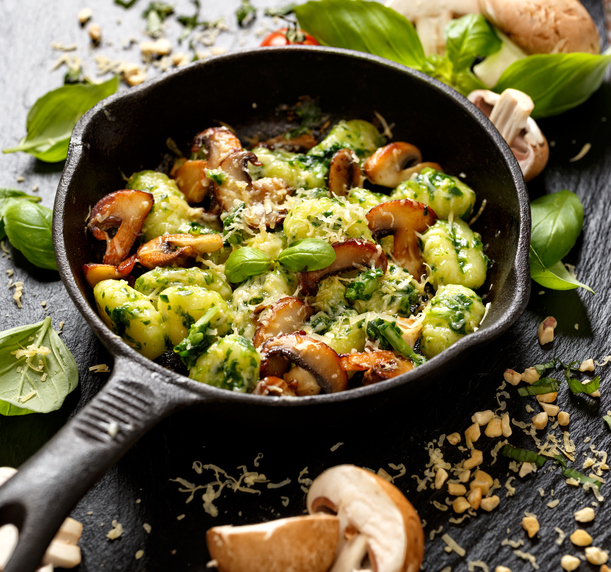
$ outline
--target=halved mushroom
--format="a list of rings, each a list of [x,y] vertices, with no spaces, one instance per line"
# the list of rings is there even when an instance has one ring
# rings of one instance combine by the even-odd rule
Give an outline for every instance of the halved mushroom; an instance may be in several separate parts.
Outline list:
[[[530,116],[534,108],[534,103],[528,95],[518,90],[512,89],[506,89],[501,95],[488,90],[475,90],[469,94],[468,99],[482,111],[492,122],[509,145],[519,164],[524,176],[525,181],[530,181],[540,173],[547,163],[549,156],[549,147],[546,139],[536,123]]]
[[[144,222],[154,203],[153,195],[149,192],[137,190],[119,190],[105,196],[93,207],[88,224],[88,228],[96,239],[108,241],[106,251],[102,263],[117,266],[127,257],[136,239],[140,235]],[[112,239],[108,231],[119,228]]]
[[[206,176],[206,169],[210,168],[207,161],[203,160],[188,160],[176,171],[175,176],[176,183],[189,204],[193,204],[202,202],[208,193],[211,183],[210,179]]]
[[[367,215],[369,226],[374,238],[378,239],[394,233],[394,243],[393,256],[402,267],[406,269],[418,280],[424,272],[424,268],[419,247],[418,234],[425,232],[428,227],[434,224],[437,218],[433,210],[425,204],[409,199],[402,199],[383,203],[371,209]]]
[[[285,373],[283,377],[285,381],[292,390],[296,396],[308,396],[320,394],[321,388],[316,379],[309,371],[299,366],[295,366]]]
[[[305,321],[312,315],[313,309],[302,300],[296,297],[283,297],[259,315],[258,325],[253,340],[255,347],[258,347],[269,339],[279,335],[292,333],[300,330]]]
[[[375,150],[374,154],[367,158],[363,164],[363,169],[368,179],[375,184],[391,188],[397,187],[401,182],[410,178],[413,174],[417,174],[427,167],[442,170],[438,163],[422,162],[422,156],[420,150],[415,146],[405,142],[395,142]]]
[[[363,378],[364,385],[368,385],[392,378],[412,370],[413,366],[412,361],[385,350],[377,350],[379,351],[352,353],[354,354],[340,354],[340,360],[343,368],[347,371],[365,371]]]
[[[327,393],[332,393],[343,391],[347,388],[348,379],[337,354],[334,350],[324,343],[300,333],[292,333],[278,336],[267,340],[259,349],[262,357],[261,370],[261,377],[270,376],[280,377],[289,370],[291,361],[306,370],[313,375],[318,385]]]
[[[106,264],[100,264],[94,263],[82,265],[85,278],[90,286],[93,288],[98,282],[109,279],[125,279],[132,271],[137,260],[136,255],[133,255],[117,266]]]
[[[395,486],[373,473],[352,465],[340,465],[327,470],[315,479],[307,494],[307,507],[310,514],[333,511],[340,520],[340,539],[337,547],[335,560],[330,572],[351,572],[362,569],[362,562],[367,557],[373,570],[377,572],[418,572],[424,552],[424,536],[420,519],[411,504]]]
[[[318,144],[317,139],[310,133],[306,133],[296,137],[286,139],[286,137],[284,133],[258,144],[258,146],[269,148],[273,150],[278,149],[282,149],[290,152],[301,153],[305,153]]]
[[[327,572],[333,560],[339,537],[339,521],[335,516],[319,514],[288,518],[264,523],[234,527],[230,525],[211,528],[207,531],[206,540],[213,564],[221,572]]]
[[[258,381],[252,392],[255,395],[288,396],[294,397],[296,394],[289,384],[282,378],[272,376],[268,376]]]
[[[306,295],[311,295],[315,294],[318,288],[318,283],[323,279],[329,276],[341,273],[359,267],[374,267],[381,268],[385,274],[387,267],[387,258],[379,246],[368,241],[357,239],[348,239],[350,240],[332,245],[337,259],[329,266],[320,270],[297,273],[301,291]]]
[[[200,235],[182,234],[160,236],[142,245],[137,252],[138,262],[147,268],[152,269],[165,266],[187,266],[198,256],[218,250],[223,246],[222,234],[204,234]]]
[[[330,193],[335,196],[346,196],[349,190],[352,188],[361,186],[363,182],[363,178],[358,158],[352,150],[345,148],[337,151],[332,158],[329,169],[328,185]]]

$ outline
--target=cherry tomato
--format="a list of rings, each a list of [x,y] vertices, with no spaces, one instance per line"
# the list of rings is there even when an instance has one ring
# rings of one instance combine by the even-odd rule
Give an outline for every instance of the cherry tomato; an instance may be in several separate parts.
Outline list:
[[[281,28],[265,37],[261,44],[262,47],[269,46],[283,46],[292,44],[313,45],[319,45],[315,38],[302,30],[294,28]]]

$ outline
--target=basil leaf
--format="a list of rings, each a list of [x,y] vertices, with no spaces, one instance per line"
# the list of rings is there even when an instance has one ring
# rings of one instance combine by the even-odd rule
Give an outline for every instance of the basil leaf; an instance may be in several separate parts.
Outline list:
[[[517,448],[511,445],[505,445],[501,450],[501,454],[506,457],[521,462],[530,462],[535,463],[540,469],[547,462],[547,458],[527,449]]]
[[[308,238],[294,242],[289,248],[282,251],[278,257],[278,261],[288,269],[294,272],[319,270],[327,267],[335,261],[336,255],[332,246],[323,240],[314,238]]]
[[[233,283],[241,282],[250,277],[257,276],[264,273],[268,269],[271,262],[270,258],[263,252],[257,248],[249,247],[243,247],[231,253],[225,264],[225,274],[228,280]]]
[[[535,105],[532,117],[539,118],[560,114],[586,101],[602,84],[608,64],[611,63],[611,53],[607,51],[600,55],[581,53],[536,54],[516,61],[506,69],[492,90],[500,93],[509,87],[525,92],[532,98]]]
[[[607,415],[606,415],[602,417],[604,418],[603,419],[609,429],[611,429],[611,416]]]
[[[282,6],[266,8],[265,11],[265,15],[271,17],[283,16],[287,16],[293,13],[297,5],[295,2],[290,2]]]
[[[470,14],[449,22],[446,27],[446,48],[447,56],[454,67],[456,72],[470,68],[476,58],[489,56],[496,52],[500,49],[502,42],[492,27],[481,14]]]
[[[115,77],[101,84],[82,84],[66,85],[50,92],[38,99],[28,113],[26,125],[27,134],[16,147],[2,150],[5,154],[20,151],[26,152],[45,162],[57,162],[65,159],[72,130],[81,116],[99,102],[117,91],[119,84],[119,78]]]
[[[47,317],[40,323],[13,328],[0,333],[0,415],[20,415],[34,412],[45,413],[59,409],[67,395],[78,385],[78,368],[74,357],[51,326],[51,318]]]
[[[582,384],[579,380],[572,378],[567,372],[566,379],[568,384],[573,394],[577,394],[582,393],[590,394],[598,390],[600,385],[599,376],[596,377],[586,384]]]
[[[591,288],[572,277],[562,262],[558,262],[552,266],[548,268],[544,266],[535,250],[531,245],[529,256],[531,278],[540,285],[547,288],[557,290],[571,290],[581,287],[594,294],[595,293]]]
[[[312,35],[323,45],[345,48],[373,54],[419,70],[427,66],[423,49],[415,29],[407,19],[392,9],[373,1],[353,0],[327,0],[315,1],[311,0],[305,4],[295,7],[294,11],[297,17],[300,27]]]
[[[587,476],[573,469],[567,467],[566,462],[563,457],[559,455],[555,455],[554,459],[562,468],[562,473],[565,478],[573,478],[577,480],[582,484],[590,483],[595,485],[600,489],[602,483],[598,480]]]
[[[57,270],[52,241],[52,210],[48,208],[29,201],[11,199],[4,212],[4,220],[6,235],[13,246],[22,252],[28,261],[41,268]]]
[[[236,16],[239,26],[243,28],[250,26],[254,21],[256,17],[256,10],[249,0],[242,0],[240,6],[236,12]]]
[[[165,19],[174,12],[174,8],[172,5],[158,1],[154,1],[149,3],[148,7],[142,12],[142,17],[146,19],[147,22],[146,29],[147,34],[154,38],[158,37],[162,32],[162,25]]]
[[[124,8],[128,9],[132,7],[137,1],[138,0],[114,0],[114,3],[123,7]]]
[[[582,203],[577,195],[567,190],[563,190],[542,197],[531,202],[532,221],[531,244],[542,262],[546,267],[552,266],[565,257],[573,247],[582,230],[584,214]]]
[[[0,188],[0,240],[4,239],[6,235],[4,220],[4,211],[12,199],[19,199],[37,202],[41,200],[40,197],[29,195],[19,190],[6,188]]]
[[[559,388],[559,381],[552,378],[545,377],[538,380],[534,383],[530,385],[518,388],[518,394],[523,397],[527,396],[538,395],[557,392]]]

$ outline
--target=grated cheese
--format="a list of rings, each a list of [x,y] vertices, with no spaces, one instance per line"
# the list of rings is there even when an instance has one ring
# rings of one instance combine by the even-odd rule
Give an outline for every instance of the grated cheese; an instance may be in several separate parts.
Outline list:
[[[436,535],[442,532],[443,528],[443,527],[441,524],[437,530],[431,530],[429,534],[429,537],[431,541],[433,540]]]
[[[485,562],[479,560],[477,561],[469,561],[468,564],[468,568],[469,572],[474,572],[476,566],[477,567],[481,568],[485,572],[489,572],[489,571],[488,567]]]
[[[270,489],[275,489],[283,487],[291,483],[291,480],[292,479],[288,478],[278,483],[267,483],[267,488]]]
[[[96,373],[106,373],[110,372],[110,369],[108,365],[104,364],[97,364],[99,365],[90,366],[89,371]]]
[[[555,499],[555,500],[548,502],[547,505],[550,508],[555,508],[559,503],[560,502],[559,499]]]
[[[446,532],[441,538],[446,544],[450,551],[455,551],[459,556],[464,557],[466,552],[462,547],[458,545],[456,541],[449,536]]]
[[[338,442],[329,449],[331,450],[329,451],[334,452],[345,443],[341,442]]]
[[[515,549],[517,550],[513,550],[514,554],[519,557],[530,562],[530,563],[535,570],[537,570],[541,567],[537,564],[536,559],[534,555]]]
[[[566,533],[561,529],[559,527],[555,527],[555,532],[557,532],[559,536],[558,537],[555,542],[557,545],[561,545],[566,537]]]

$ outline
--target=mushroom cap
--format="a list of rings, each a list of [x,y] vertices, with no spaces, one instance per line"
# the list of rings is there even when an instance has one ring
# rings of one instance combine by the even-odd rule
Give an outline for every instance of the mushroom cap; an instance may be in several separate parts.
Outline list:
[[[187,266],[199,255],[216,251],[223,247],[222,234],[204,234],[200,235],[182,234],[173,234],[171,235],[162,235],[140,246],[137,252],[138,262],[147,268],[152,269],[162,266]]]
[[[292,333],[298,331],[304,323],[313,313],[313,309],[307,305],[304,301],[296,297],[290,296],[280,299],[270,307],[259,318],[259,322],[253,340],[255,347],[258,347],[268,339],[272,338],[278,335]]]
[[[328,184],[330,193],[334,196],[346,196],[351,188],[357,187],[361,186],[363,177],[362,176],[358,158],[352,150],[345,148],[338,150],[333,156],[329,168]]]
[[[450,12],[455,16],[460,16],[471,13],[478,13],[481,11],[477,0],[387,0],[385,5],[393,9],[404,16],[412,22],[421,16],[427,18],[437,16],[444,12]]]
[[[214,527],[207,531],[206,540],[211,557],[215,560],[219,572],[325,572],[331,567],[339,535],[339,522],[336,517],[329,515],[308,515],[252,525]]]
[[[372,183],[390,188],[394,188],[399,185],[402,181],[409,179],[414,172],[419,172],[421,171],[413,168],[422,162],[422,155],[419,149],[414,145],[404,142],[395,142],[379,148],[369,157],[363,162],[363,169],[368,178]]]
[[[127,259],[117,266],[106,264],[91,263],[83,265],[83,271],[85,278],[90,286],[93,288],[98,282],[109,279],[127,279],[134,267],[137,257],[134,255]]]
[[[480,0],[481,10],[485,17],[509,37],[512,41],[529,54],[584,52],[595,54],[600,53],[600,40],[596,26],[588,12],[578,0]]]
[[[206,169],[209,168],[208,162],[203,160],[187,160],[178,169],[175,174],[176,183],[181,191],[185,196],[186,201],[190,204],[201,203],[208,193],[211,185],[211,181],[206,174]]]
[[[307,507],[310,514],[330,509],[337,512],[340,522],[340,540],[347,527],[353,527],[359,534],[367,536],[370,559],[376,572],[418,572],[424,553],[424,536],[420,520],[414,508],[405,497],[395,486],[373,473],[352,465],[340,465],[329,469],[316,478],[310,488],[307,497]]]

